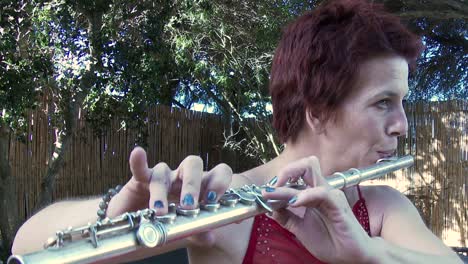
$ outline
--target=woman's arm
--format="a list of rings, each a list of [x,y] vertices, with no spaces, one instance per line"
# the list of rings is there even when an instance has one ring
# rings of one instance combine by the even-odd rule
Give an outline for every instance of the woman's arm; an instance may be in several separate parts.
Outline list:
[[[288,210],[279,210],[272,215],[278,222],[294,234],[299,241],[319,260],[330,263],[461,263],[460,259],[446,246],[426,228],[413,205],[401,194],[395,190],[388,187],[369,187],[365,193],[371,224],[371,232],[380,238],[369,237],[357,220],[350,207],[347,199],[342,191],[332,188],[321,174],[319,162],[316,157],[311,156],[294,162],[285,167],[278,174],[278,178],[275,188],[266,189],[262,193],[266,199],[274,199],[288,201],[291,208],[305,207],[305,213],[299,216]],[[310,186],[303,190],[296,190],[282,186],[290,179],[297,179],[299,176]],[[375,222],[380,223],[376,229]]]
[[[95,222],[97,218],[96,212],[101,198],[92,198],[88,200],[70,201],[64,201],[55,203],[43,209],[27,220],[20,228],[17,232],[12,248],[12,254],[25,254],[37,251],[42,250],[45,243],[49,237],[55,236],[56,231],[65,229],[70,226],[76,227],[78,226],[85,225],[89,222]]]
[[[384,239],[380,237],[373,237],[372,240],[373,248],[376,249],[374,259],[371,263],[410,263],[414,264],[419,263],[429,264],[434,263],[434,264],[447,263],[456,263],[463,264],[460,258],[453,252],[449,252],[438,254],[431,253],[422,251],[417,251],[406,248],[401,247]]]
[[[178,197],[181,208],[186,209],[195,209],[200,201],[208,201],[216,203],[231,183],[232,169],[225,164],[220,164],[207,172],[203,172],[203,162],[201,158],[196,156],[189,156],[183,160],[176,170],[171,170],[166,163],[159,163],[152,168],[148,168],[146,153],[142,148],[136,147],[130,155],[130,168],[133,175],[118,194],[109,202],[107,214],[111,218],[130,211],[136,211],[143,208],[154,208],[157,215],[167,214],[169,202]],[[56,231],[65,229],[69,227],[79,227],[96,222],[100,199],[90,199],[90,200],[58,202],[42,210],[28,220],[18,231],[12,249],[13,254],[25,254],[41,250],[43,245],[48,238],[55,235]],[[160,254],[167,251],[186,246],[188,244],[185,240],[156,249],[144,249],[133,252],[117,259],[110,259],[105,261],[112,263],[142,258],[148,256]],[[202,237],[214,237],[209,234],[200,235],[197,243],[202,244],[210,241]]]
[[[382,210],[381,218],[382,217],[380,237],[372,237],[372,245],[375,250],[375,263],[462,263],[458,256],[428,229],[422,220],[417,210],[411,202],[402,194],[393,188],[386,186],[375,186],[373,191],[369,192],[372,195],[366,196],[366,200],[374,210]]]
[[[70,226],[74,227],[83,226],[90,222],[95,222],[97,218],[96,212],[101,198],[95,198],[88,200],[64,201],[55,203],[47,207],[40,211],[21,226],[16,235],[12,249],[12,254],[17,255],[22,255],[42,250],[47,238],[54,236],[56,231],[65,229]],[[156,249],[150,249],[144,248],[130,253],[107,259],[97,263],[122,263],[146,258],[152,256],[157,255],[180,248],[187,246],[188,240],[182,240],[169,246],[159,247]]]

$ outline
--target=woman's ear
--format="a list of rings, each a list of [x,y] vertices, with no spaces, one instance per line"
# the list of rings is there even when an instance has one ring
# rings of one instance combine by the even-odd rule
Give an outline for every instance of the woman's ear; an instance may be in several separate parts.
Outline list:
[[[311,109],[309,107],[306,111],[306,121],[307,125],[312,132],[318,134],[323,133],[325,128],[322,123],[319,117],[313,113]]]

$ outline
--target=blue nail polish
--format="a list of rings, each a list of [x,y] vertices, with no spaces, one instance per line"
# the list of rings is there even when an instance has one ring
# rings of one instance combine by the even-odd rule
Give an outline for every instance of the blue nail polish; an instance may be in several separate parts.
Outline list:
[[[159,200],[158,200],[154,202],[154,208],[163,208],[164,206],[163,202]]]
[[[288,202],[290,204],[292,204],[296,202],[298,198],[299,197],[295,196],[291,198]]]
[[[183,204],[188,206],[192,206],[194,204],[194,200],[192,195],[190,194],[186,194],[183,199]]]
[[[273,186],[277,183],[278,179],[277,175],[276,177],[275,175],[268,183],[268,185]]]
[[[275,190],[275,188],[271,187],[266,187],[265,190],[267,192],[274,192]]]
[[[217,194],[215,194],[217,193],[213,191],[209,191],[207,195],[207,201],[212,203],[216,201]]]

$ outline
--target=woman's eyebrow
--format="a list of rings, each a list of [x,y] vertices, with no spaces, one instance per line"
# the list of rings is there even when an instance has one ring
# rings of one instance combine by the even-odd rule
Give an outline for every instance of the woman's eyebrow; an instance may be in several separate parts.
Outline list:
[[[393,90],[385,90],[380,92],[379,92],[371,96],[371,100],[372,99],[379,97],[400,97],[401,95]],[[407,93],[405,93],[403,97],[407,97]]]

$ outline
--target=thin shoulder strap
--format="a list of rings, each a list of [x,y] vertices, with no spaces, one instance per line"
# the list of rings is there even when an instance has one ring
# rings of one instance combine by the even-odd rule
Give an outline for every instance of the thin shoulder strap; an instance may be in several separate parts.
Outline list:
[[[357,186],[357,187],[359,198],[359,200],[362,200],[363,199],[362,196],[359,184],[355,186]]]

